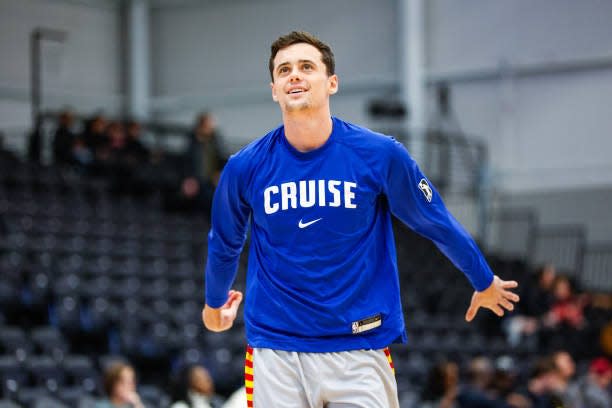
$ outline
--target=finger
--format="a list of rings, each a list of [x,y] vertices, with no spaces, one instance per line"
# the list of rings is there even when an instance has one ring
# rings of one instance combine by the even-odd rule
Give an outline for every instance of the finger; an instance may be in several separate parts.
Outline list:
[[[232,292],[228,298],[226,305],[229,307],[231,307],[235,301],[236,301],[239,296],[235,291],[232,291]]]
[[[236,306],[240,305],[240,304],[243,299],[243,294],[240,292],[236,292],[234,299],[234,303]]]
[[[491,310],[498,316],[501,317],[504,315],[504,312],[502,308],[498,305],[493,305],[495,306],[491,306],[490,309]]]
[[[516,281],[502,281],[501,283],[501,287],[505,289],[514,288],[518,287],[518,282]]]
[[[504,291],[503,294],[504,297],[509,300],[513,302],[519,302],[520,300],[520,296],[512,292],[508,291]]]
[[[511,311],[515,310],[514,309],[514,305],[509,301],[505,299],[502,299],[500,302],[501,306],[503,306],[506,310]]]
[[[229,304],[229,306],[230,308],[237,309],[239,306],[243,298],[243,296],[241,292],[236,291],[232,296],[231,301]]]
[[[236,291],[231,290],[233,291],[228,292],[228,297],[225,303],[221,308],[223,309],[227,309],[231,307],[233,302],[235,301],[236,295]]]
[[[467,322],[471,322],[473,320],[477,313],[480,306],[478,306],[473,303],[472,303],[468,309],[466,313],[465,318]]]

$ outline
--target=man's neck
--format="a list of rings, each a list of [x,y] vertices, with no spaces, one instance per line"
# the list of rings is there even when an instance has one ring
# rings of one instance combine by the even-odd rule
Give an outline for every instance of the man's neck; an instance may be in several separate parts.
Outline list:
[[[306,113],[290,114],[284,113],[283,116],[285,135],[289,143],[296,149],[301,152],[307,152],[318,148],[325,144],[331,134],[333,126],[329,111],[318,114]]]

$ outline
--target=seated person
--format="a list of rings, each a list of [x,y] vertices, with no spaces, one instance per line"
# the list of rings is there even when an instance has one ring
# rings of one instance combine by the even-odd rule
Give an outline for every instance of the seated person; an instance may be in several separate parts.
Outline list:
[[[114,362],[106,370],[104,374],[104,387],[107,399],[100,401],[96,404],[96,408],[145,408],[136,390],[136,382],[134,369],[129,365],[122,362]]]
[[[178,389],[178,393],[175,397],[177,401],[170,408],[219,408],[223,406],[223,399],[215,394],[214,384],[210,375],[206,369],[199,365],[193,365],[187,367],[183,372],[183,374],[179,380]]]

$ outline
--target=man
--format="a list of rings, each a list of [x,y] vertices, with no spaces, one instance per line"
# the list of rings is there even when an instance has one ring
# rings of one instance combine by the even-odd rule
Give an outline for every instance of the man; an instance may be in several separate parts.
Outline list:
[[[571,385],[568,391],[567,396],[572,407],[577,408],[603,408],[612,406],[612,398],[609,392],[609,387],[612,382],[612,365],[606,357],[599,357],[591,362],[588,373],[577,381],[577,383]]]
[[[60,114],[58,127],[55,132],[53,139],[52,146],[54,161],[55,164],[69,165],[74,163],[74,151],[75,143],[77,138],[72,129],[74,122],[74,116],[71,110],[65,110]]]
[[[198,115],[195,128],[190,138],[190,143],[186,160],[185,176],[181,184],[181,193],[180,197],[184,207],[188,209],[194,208],[203,209],[207,216],[210,217],[213,194],[219,180],[220,173],[225,163],[225,159],[220,146],[220,134],[216,126],[212,113],[205,112]]]
[[[391,212],[412,229],[429,238],[464,272],[476,290],[466,317],[470,322],[480,307],[488,307],[501,317],[519,297],[507,290],[517,286],[517,282],[504,282],[492,273],[472,239],[446,210],[439,196],[402,145],[391,138],[331,117],[329,97],[338,91],[338,79],[334,72],[334,58],[330,47],[306,32],[291,32],[272,43],[269,65],[273,100],[280,105],[284,124],[238,152],[226,165],[214,197],[206,273],[206,303],[202,315],[205,326],[214,332],[230,329],[243,295],[231,289],[249,221],[251,240],[247,280],[245,318],[248,345],[246,374],[247,398],[250,407],[358,407],[379,408],[398,407],[397,390],[387,345],[406,341],[391,220]]]

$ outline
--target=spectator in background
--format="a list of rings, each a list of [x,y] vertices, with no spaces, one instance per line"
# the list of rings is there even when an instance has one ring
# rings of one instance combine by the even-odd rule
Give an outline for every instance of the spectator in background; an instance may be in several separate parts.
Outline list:
[[[136,120],[129,120],[126,125],[125,157],[128,165],[132,166],[136,166],[148,163],[150,158],[150,153],[148,148],[142,143],[141,138],[142,127]]]
[[[442,361],[431,368],[424,386],[421,396],[422,403],[419,407],[426,408],[457,408],[461,406],[457,404],[458,381],[458,367],[456,363],[447,361]]]
[[[483,408],[504,408],[508,406],[504,401],[496,399],[489,394],[488,390],[492,383],[494,371],[491,361],[486,357],[475,357],[469,364],[468,372],[469,382],[460,388],[457,398],[458,407]]]
[[[0,164],[5,165],[11,165],[19,161],[19,160],[15,154],[11,151],[7,149],[6,148],[4,144],[5,140],[5,135],[4,133],[0,132]]]
[[[220,148],[220,135],[216,127],[215,120],[211,113],[206,112],[199,115],[197,119],[195,128],[191,138],[189,151],[191,166],[191,176],[197,178],[199,182],[215,188],[218,183],[219,177],[224,164],[225,160]]]
[[[519,371],[515,361],[510,355],[504,355],[499,357],[495,361],[495,369],[493,378],[490,389],[493,398],[506,401],[515,393],[518,383],[518,379]]]
[[[122,180],[129,176],[129,172],[126,168],[126,136],[124,126],[119,122],[112,122],[107,125],[106,131],[107,145],[101,148],[98,154],[99,161],[98,165],[103,169],[105,175],[109,176],[114,180]]]
[[[246,390],[245,386],[244,386],[233,392],[225,403],[222,408],[242,408],[247,407],[247,403]]]
[[[561,380],[558,369],[555,364],[554,360],[550,357],[545,357],[537,361],[528,381],[526,389],[522,390],[522,395],[524,395],[531,404],[531,408],[570,408],[564,404],[558,392],[560,386]]]
[[[132,193],[143,194],[149,191],[151,182],[150,177],[150,156],[149,151],[140,140],[141,127],[139,123],[135,121],[128,121],[125,126],[119,122],[111,123],[107,131],[110,142],[110,147],[107,173],[111,176],[114,191],[121,193]]]
[[[29,161],[35,163],[39,164],[41,161],[41,155],[43,139],[43,119],[39,114],[36,119],[34,129],[30,132],[28,142],[27,156]]]
[[[557,274],[555,266],[551,264],[546,264],[538,269],[535,276],[535,281],[533,285],[526,285],[524,295],[527,298],[521,298],[525,301],[520,303],[519,309],[526,315],[535,318],[540,318],[549,310],[554,300],[552,290]]]
[[[71,110],[64,110],[60,115],[58,125],[53,137],[52,144],[54,163],[59,164],[70,165],[75,163],[74,151],[77,137],[76,136],[72,129],[74,124],[74,116]]]
[[[186,211],[202,211],[209,216],[211,208],[213,195],[226,160],[220,148],[220,136],[213,117],[210,113],[202,113],[197,118],[194,130],[190,137],[190,144],[186,153],[184,173],[178,193],[171,193],[167,199],[167,206],[171,209]]]
[[[129,365],[122,362],[114,362],[105,371],[103,380],[105,392],[108,398],[96,404],[96,408],[145,408],[136,390],[136,382],[134,369]]]
[[[560,350],[552,354],[552,358],[558,371],[561,381],[567,386],[569,385],[576,372],[576,368],[574,360],[568,352],[564,350]]]
[[[176,402],[170,408],[221,408],[223,405],[223,399],[215,394],[215,390],[213,381],[208,371],[203,367],[199,365],[193,365],[185,368],[177,385],[178,391],[175,397]]]
[[[564,402],[568,406],[572,406],[569,402],[567,394],[568,390],[576,371],[576,368],[574,360],[568,352],[564,350],[560,350],[553,353],[551,356],[557,370],[558,379],[555,392]]]
[[[106,135],[108,142],[107,146],[104,147],[104,154],[111,165],[122,163],[126,148],[126,136],[124,126],[119,122],[112,122],[107,126]]]
[[[83,134],[81,136],[84,145],[89,151],[93,159],[93,163],[94,167],[108,159],[109,150],[108,147],[110,141],[106,131],[107,125],[106,118],[101,114],[97,114],[87,121]]]
[[[541,320],[549,311],[553,305],[554,299],[552,289],[556,276],[556,269],[551,263],[541,267],[537,270],[533,284],[529,285],[525,285],[521,293],[521,302],[514,313],[505,321],[504,326],[506,330],[508,342],[512,345],[516,346],[521,343],[524,338],[534,338],[541,326]]]
[[[559,275],[555,280],[553,287],[554,302],[550,310],[545,316],[543,320],[547,332],[543,333],[544,341],[544,346],[550,349],[564,349],[569,351],[574,356],[580,358],[590,353],[590,345],[585,344],[584,338],[586,325],[584,310],[587,303],[587,297],[581,295],[577,295],[575,289],[573,282],[566,276]]]
[[[4,133],[0,132],[0,175],[7,171],[18,162],[17,156],[12,152],[8,150],[4,147]],[[4,240],[9,231],[8,223],[5,218],[5,214],[0,211],[0,237]],[[2,189],[2,185],[0,183],[0,196],[3,192]],[[0,319],[0,325],[2,322]]]
[[[569,388],[567,395],[570,407],[577,408],[607,408],[612,407],[612,399],[609,391],[609,387],[612,382],[612,365],[607,358],[602,357],[593,360],[589,368],[589,372]]]
[[[575,329],[579,329],[583,327],[585,323],[583,310],[586,303],[586,298],[576,295],[574,285],[567,276],[559,276],[554,280],[553,288],[554,302],[547,316],[547,325],[554,327],[567,326]]]

